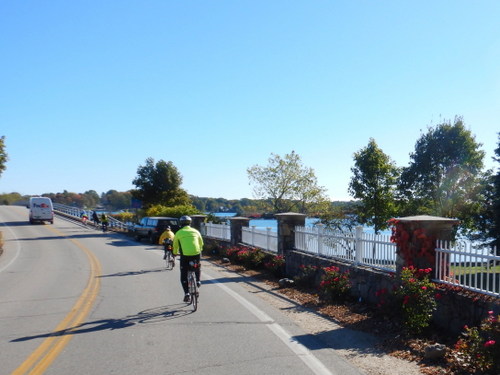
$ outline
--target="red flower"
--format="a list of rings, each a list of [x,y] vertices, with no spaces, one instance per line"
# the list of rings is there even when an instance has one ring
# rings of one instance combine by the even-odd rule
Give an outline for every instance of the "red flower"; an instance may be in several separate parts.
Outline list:
[[[486,342],[485,341],[484,347],[489,347],[496,344],[496,341],[494,340],[490,340]]]
[[[405,297],[404,295],[403,303],[404,305],[408,303],[410,298],[407,294]]]

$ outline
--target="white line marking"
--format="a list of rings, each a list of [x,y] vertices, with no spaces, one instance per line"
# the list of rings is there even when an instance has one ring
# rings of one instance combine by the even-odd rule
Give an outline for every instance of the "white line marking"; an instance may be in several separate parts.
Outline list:
[[[211,277],[204,271],[204,277],[221,288],[235,299],[262,322],[266,323],[267,327],[291,349],[316,375],[337,375],[333,373],[304,346],[292,338],[290,334],[287,332],[269,316],[246,299],[235,292],[225,285],[216,281],[213,277]]]
[[[1,268],[0,267],[0,272],[2,272],[9,267],[15,262],[18,257],[20,253],[20,245],[18,239],[13,231],[3,223],[1,224],[9,231],[13,238],[15,242],[16,246],[16,252],[13,258],[5,265]],[[4,247],[4,251],[5,253],[5,249]],[[5,255],[6,254],[2,255],[5,256]],[[5,247],[5,242],[4,245]]]

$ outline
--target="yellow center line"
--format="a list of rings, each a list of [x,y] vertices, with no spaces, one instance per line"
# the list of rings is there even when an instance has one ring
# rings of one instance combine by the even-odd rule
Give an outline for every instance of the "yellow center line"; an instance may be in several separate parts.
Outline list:
[[[101,274],[101,267],[99,262],[93,253],[79,242],[73,239],[68,239],[72,242],[87,255],[90,265],[90,273],[87,285],[71,310],[67,315],[57,326],[54,331],[55,336],[46,338],[39,346],[17,369],[12,372],[12,375],[22,375],[26,374],[37,375],[42,374],[51,364],[65,347],[73,336],[71,329],[76,327],[82,323],[89,314],[98,294],[100,287],[100,280],[98,276]],[[67,237],[66,235],[52,227],[46,227],[61,237]],[[57,337],[57,332],[66,331],[61,335]]]

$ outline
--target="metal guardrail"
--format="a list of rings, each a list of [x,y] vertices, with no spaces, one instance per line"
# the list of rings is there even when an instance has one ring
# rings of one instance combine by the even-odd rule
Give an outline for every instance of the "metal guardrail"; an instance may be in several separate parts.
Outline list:
[[[91,216],[92,210],[86,210],[76,207],[65,205],[58,203],[53,203],[54,211],[56,214],[61,213],[72,218],[81,222],[83,214],[87,214],[88,218],[87,224],[94,225]],[[116,219],[109,215],[107,215],[108,221],[109,222],[108,229],[111,230],[127,231],[130,229],[130,225],[122,222]]]

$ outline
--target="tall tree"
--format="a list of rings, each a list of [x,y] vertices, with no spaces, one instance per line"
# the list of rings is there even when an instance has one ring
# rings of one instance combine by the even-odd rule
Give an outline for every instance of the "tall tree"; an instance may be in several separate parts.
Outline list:
[[[182,176],[170,160],[168,163],[160,159],[156,164],[153,158],[147,158],[145,166],[139,166],[137,173],[137,177],[131,182],[138,188],[131,191],[133,197],[141,200],[144,208],[157,204],[167,206],[173,206],[177,205],[190,204],[190,200],[186,191],[181,188],[182,180]]]
[[[0,176],[6,168],[6,163],[8,160],[8,156],[5,150],[5,136],[1,136],[3,137],[0,137]]]
[[[497,249],[497,255],[500,254],[500,166],[497,167],[497,172],[494,176],[494,180],[493,183],[494,187],[492,207],[493,215],[493,222],[490,231],[490,235],[494,242],[493,242]],[[500,132],[498,135],[499,137],[498,146],[495,151],[496,156],[495,160],[500,164]]]
[[[265,166],[254,165],[246,170],[251,184],[254,183],[254,194],[257,198],[270,199],[274,212],[282,212],[297,211],[303,213],[315,213],[320,211],[328,202],[325,189],[317,184],[317,179],[313,169],[308,167],[303,166],[300,156],[294,150],[290,154],[286,154],[283,158],[273,153],[268,160],[269,164]]]
[[[478,208],[477,199],[479,179],[483,167],[484,151],[480,150],[481,144],[475,142],[475,138],[470,131],[466,129],[462,118],[457,116],[452,124],[449,120],[430,129],[417,140],[414,153],[410,154],[410,164],[402,171],[399,187],[399,191],[406,203],[406,208],[412,211],[408,214],[429,214],[438,216],[459,218],[466,226],[471,217]]]
[[[104,195],[108,206],[112,208],[117,210],[121,209],[130,208],[131,206],[131,198],[132,196],[130,192],[119,192],[115,190],[110,190]]]
[[[496,246],[497,254],[500,254],[500,165],[495,174],[492,170],[487,172],[482,180],[480,200],[481,208],[474,218],[476,232],[471,235],[473,239],[482,241],[484,244]],[[500,164],[500,133],[498,133],[498,146],[495,151],[496,157],[492,158]]]
[[[86,191],[83,195],[83,201],[84,207],[89,208],[94,208],[99,204],[100,198],[98,193],[94,190],[88,190],[90,191]]]
[[[361,200],[358,212],[358,218],[361,223],[373,226],[376,234],[382,229],[387,228],[387,222],[395,213],[395,191],[398,173],[398,170],[394,163],[378,146],[373,138],[370,138],[368,145],[353,155],[355,164],[351,169],[353,173],[349,186],[349,193],[355,198]]]

